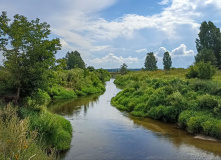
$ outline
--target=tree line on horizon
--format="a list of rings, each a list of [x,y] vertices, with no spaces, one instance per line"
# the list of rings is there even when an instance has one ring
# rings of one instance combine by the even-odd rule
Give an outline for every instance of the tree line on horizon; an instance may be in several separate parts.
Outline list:
[[[221,34],[220,29],[215,26],[211,21],[207,22],[205,21],[201,23],[200,31],[196,40],[197,55],[195,56],[195,60],[194,65],[189,66],[190,72],[187,76],[187,78],[195,78],[201,76],[198,72],[202,69],[204,70],[201,72],[208,72],[209,76],[210,77],[205,76],[205,79],[209,79],[215,74],[215,70],[217,69],[221,69]],[[157,59],[154,54],[153,52],[148,52],[146,56],[145,62],[144,64],[145,70],[150,71],[154,71],[158,69],[157,64]],[[172,66],[172,62],[170,53],[167,50],[164,54],[163,59],[164,70],[170,70],[171,66]]]

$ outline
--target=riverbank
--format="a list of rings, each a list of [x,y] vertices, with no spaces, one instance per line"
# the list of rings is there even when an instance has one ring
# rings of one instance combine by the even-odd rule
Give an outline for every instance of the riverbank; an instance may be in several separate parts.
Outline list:
[[[114,80],[112,79],[106,83],[106,91],[100,95],[93,95],[85,97],[82,97],[67,101],[58,101],[50,105],[48,109],[52,112],[62,116],[69,120],[74,128],[72,141],[70,149],[62,154],[62,160],[77,159],[114,159],[118,160],[125,159],[199,159],[220,159],[221,153],[220,149],[221,144],[218,142],[196,139],[190,134],[184,130],[180,129],[177,129],[176,125],[155,120],[148,118],[144,118],[132,116],[126,112],[117,109],[110,104],[111,97],[116,96],[117,93],[121,91],[113,82]]]
[[[110,74],[106,71],[102,69],[95,70],[91,72],[85,69],[85,70],[77,68],[77,69],[59,71],[55,72],[54,70],[54,75],[56,75],[44,90],[38,89],[32,96],[24,97],[21,99],[19,104],[15,113],[17,117],[20,121],[28,120],[27,126],[24,130],[28,133],[35,132],[36,134],[36,144],[43,152],[51,150],[53,148],[54,152],[65,150],[69,149],[72,137],[72,127],[69,121],[61,116],[52,113],[47,109],[47,105],[54,100],[63,99],[67,100],[79,97],[82,97],[99,93],[103,93],[105,90],[105,82],[110,80]],[[4,103],[0,103],[2,110],[6,107],[5,103],[8,102],[3,99]],[[3,144],[3,148],[8,146],[5,144]],[[0,127],[4,126],[4,120],[3,122]],[[15,106],[11,107],[15,109]],[[10,152],[9,157],[12,153]],[[14,152],[14,150],[11,151]]]
[[[163,71],[147,72],[149,71],[132,72],[126,75],[117,77],[114,84],[120,85],[125,88],[120,92],[110,102],[120,110],[124,110],[135,116],[148,117],[165,122],[178,123],[183,128],[187,129],[190,133],[197,134],[199,133],[220,139],[221,139],[221,102],[219,97],[221,92],[221,85],[219,81],[220,73],[218,72],[214,78],[214,80],[203,80],[193,79],[189,80],[185,79],[186,69],[178,69],[170,71]]]

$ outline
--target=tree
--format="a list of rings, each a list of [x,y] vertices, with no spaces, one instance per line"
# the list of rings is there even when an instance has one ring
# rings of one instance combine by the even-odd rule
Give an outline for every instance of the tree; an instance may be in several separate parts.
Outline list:
[[[211,49],[204,48],[195,56],[195,60],[197,64],[198,63],[203,60],[205,63],[210,62],[211,62],[212,65],[216,65],[217,64],[217,60],[215,56],[214,51]]]
[[[120,73],[123,75],[127,73],[127,67],[128,67],[124,62],[122,66],[121,64]]]
[[[201,25],[199,35],[198,33],[199,39],[196,39],[196,47],[199,54],[203,49],[211,49],[214,53],[217,60],[217,66],[221,67],[220,55],[221,47],[221,36],[220,29],[218,28],[210,21],[207,23],[205,20]]]
[[[11,87],[14,88],[13,94],[17,93],[16,94],[16,102],[20,96],[29,96],[39,88],[45,88],[45,86],[49,80],[48,75],[50,74],[51,70],[55,64],[55,55],[57,51],[61,47],[59,39],[55,39],[49,40],[47,35],[50,35],[50,26],[46,22],[40,23],[39,19],[28,21],[27,18],[21,15],[15,15],[13,21],[7,18],[6,12],[2,12],[2,14],[0,17],[0,51],[2,51],[5,58],[4,65],[6,70],[9,71],[12,76],[11,81],[15,84]]]
[[[171,57],[169,53],[170,52],[165,52],[164,55],[163,60],[164,70],[170,70],[171,66],[172,66],[172,62]]]
[[[157,61],[155,57],[153,52],[149,52],[151,53],[147,53],[147,54],[144,65],[146,69],[146,70],[150,71],[154,71],[157,70]]]
[[[69,70],[74,68],[78,68],[85,69],[85,64],[82,58],[81,57],[79,52],[77,51],[72,52],[74,51],[70,52],[67,52],[66,57],[65,57],[67,61],[67,69]]]
[[[87,69],[91,72],[95,71],[95,68],[92,66],[88,66]]]

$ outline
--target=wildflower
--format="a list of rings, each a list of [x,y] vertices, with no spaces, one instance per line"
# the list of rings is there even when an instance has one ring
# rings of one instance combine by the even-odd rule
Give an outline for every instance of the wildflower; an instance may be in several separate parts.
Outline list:
[[[18,160],[18,155],[16,154],[15,156],[16,160]]]
[[[24,145],[24,148],[28,148],[28,146],[26,145]]]

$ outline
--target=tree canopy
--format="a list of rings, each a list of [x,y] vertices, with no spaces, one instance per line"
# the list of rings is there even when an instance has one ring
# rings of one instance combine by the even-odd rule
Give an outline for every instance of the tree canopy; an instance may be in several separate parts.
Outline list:
[[[164,70],[170,70],[171,66],[172,66],[172,62],[171,57],[169,53],[170,52],[165,52],[164,55],[163,60]]]
[[[49,40],[48,37],[50,34],[50,26],[46,22],[40,23],[39,19],[28,21],[27,18],[21,15],[15,15],[13,21],[8,18],[6,12],[2,12],[2,14],[0,17],[0,51],[2,51],[5,58],[4,65],[5,69],[12,75],[10,80],[13,81],[14,86],[11,87],[15,90],[11,89],[14,95],[16,93],[17,100],[20,96],[20,92],[23,97],[29,95],[37,89],[40,88],[45,88],[44,84],[49,80],[48,78],[50,70],[55,64],[55,55],[57,51],[61,47],[59,39],[55,39]]]
[[[78,68],[85,69],[85,64],[82,58],[81,57],[80,53],[77,51],[70,51],[72,52],[67,52],[65,59],[67,60],[67,69],[69,70],[74,68]]]
[[[210,62],[211,62],[212,65],[217,65],[217,60],[215,56],[214,51],[211,49],[204,48],[195,56],[195,60],[197,64],[198,63],[203,60],[205,63]]]
[[[198,53],[202,53],[200,52],[204,49],[210,49],[214,52],[217,62],[217,66],[220,67],[221,67],[220,55],[221,47],[221,36],[220,29],[215,26],[210,20],[209,22],[204,21],[201,25],[199,35],[198,33],[199,38],[197,39],[196,40],[196,46]]]
[[[121,64],[120,73],[123,75],[127,73],[127,67],[128,67],[124,62],[122,66]]]
[[[150,71],[154,71],[157,70],[157,61],[155,57],[153,52],[149,52],[151,53],[147,53],[147,54],[144,65],[146,69],[146,70]]]

